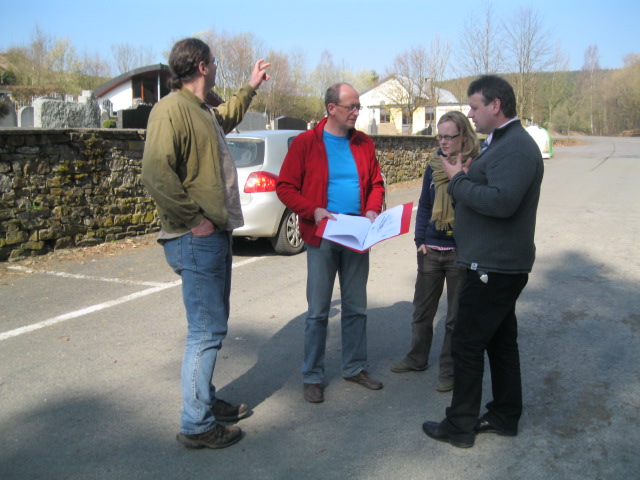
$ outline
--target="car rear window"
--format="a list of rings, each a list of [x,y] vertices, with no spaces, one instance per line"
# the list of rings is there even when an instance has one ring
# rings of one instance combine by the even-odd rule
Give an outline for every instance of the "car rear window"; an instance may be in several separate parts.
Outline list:
[[[262,165],[264,161],[264,141],[258,139],[242,138],[227,138],[227,143],[235,164],[237,168],[246,167],[250,167]]]

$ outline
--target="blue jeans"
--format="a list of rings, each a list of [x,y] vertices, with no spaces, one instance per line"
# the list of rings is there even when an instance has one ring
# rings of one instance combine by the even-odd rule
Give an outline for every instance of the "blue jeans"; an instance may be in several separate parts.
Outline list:
[[[230,232],[217,231],[210,235],[202,237],[194,236],[190,233],[178,238],[168,240],[164,244],[166,260],[173,270],[182,277],[182,291],[188,326],[188,330],[182,366],[181,385],[183,404],[181,415],[180,432],[184,434],[198,434],[211,430],[217,423],[210,408],[216,399],[212,378],[218,352],[226,335],[230,308],[229,304],[231,280],[232,254]]]
[[[354,376],[365,368],[367,357],[366,326],[366,289],[369,267],[369,253],[359,253],[333,242],[323,240],[319,247],[307,245],[307,290],[308,312],[305,324],[303,379],[304,383],[323,383],[325,368],[324,364],[329,311],[336,274],[338,274],[341,292],[342,360],[342,377]]]

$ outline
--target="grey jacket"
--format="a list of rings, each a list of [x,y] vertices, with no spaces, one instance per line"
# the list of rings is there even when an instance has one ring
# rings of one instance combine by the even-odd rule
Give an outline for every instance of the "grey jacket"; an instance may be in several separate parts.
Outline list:
[[[517,120],[494,131],[492,143],[472,162],[467,174],[459,173],[451,179],[448,191],[455,201],[455,213],[456,219],[454,233],[458,247],[458,263],[465,267],[483,271],[511,274],[530,273],[535,259],[535,249],[534,238],[537,209],[543,175],[543,163],[539,147]]]

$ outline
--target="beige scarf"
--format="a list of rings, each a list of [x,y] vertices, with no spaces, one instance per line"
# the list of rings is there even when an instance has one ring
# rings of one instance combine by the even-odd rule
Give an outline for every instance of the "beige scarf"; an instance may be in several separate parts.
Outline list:
[[[431,220],[434,221],[437,230],[452,230],[454,223],[454,210],[451,197],[447,192],[447,188],[449,183],[449,179],[446,175],[439,156],[435,152],[429,162],[433,172],[433,179],[435,190],[435,195],[432,210]]]

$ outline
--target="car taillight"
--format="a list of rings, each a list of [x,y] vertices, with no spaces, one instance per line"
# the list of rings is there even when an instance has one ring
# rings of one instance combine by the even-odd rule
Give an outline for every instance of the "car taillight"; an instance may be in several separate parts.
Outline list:
[[[276,184],[278,177],[277,175],[267,172],[261,171],[251,173],[248,177],[244,187],[244,192],[248,193],[271,192],[276,190]]]

